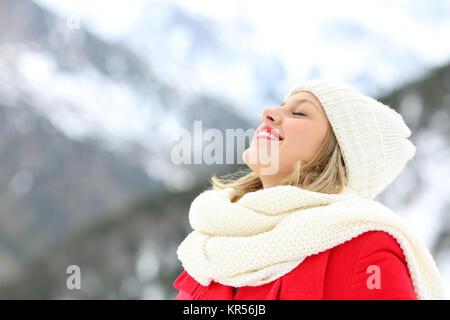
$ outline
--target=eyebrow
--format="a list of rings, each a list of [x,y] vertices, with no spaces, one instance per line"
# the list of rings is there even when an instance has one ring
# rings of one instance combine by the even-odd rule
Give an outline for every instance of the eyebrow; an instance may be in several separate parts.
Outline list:
[[[295,102],[294,101],[296,107],[304,103],[311,103],[319,112],[319,110],[316,105],[316,104],[309,100],[304,98],[299,98],[301,99],[296,99]],[[280,105],[280,106],[284,106],[286,104],[284,100]]]

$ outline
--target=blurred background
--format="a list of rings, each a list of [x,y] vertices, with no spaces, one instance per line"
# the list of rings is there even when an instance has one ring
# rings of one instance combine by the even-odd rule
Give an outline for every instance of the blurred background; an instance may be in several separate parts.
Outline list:
[[[374,1],[156,1],[124,1],[0,0],[0,299],[173,299],[177,293],[172,284],[183,268],[176,255],[177,246],[191,230],[187,219],[190,202],[209,185],[208,180],[212,174],[223,175],[245,167],[237,163],[244,149],[236,149],[235,164],[174,164],[171,158],[173,132],[180,127],[192,132],[195,120],[202,120],[203,129],[216,128],[225,134],[226,129],[255,129],[260,124],[263,108],[277,106],[295,85],[312,78],[334,78],[348,83],[400,111],[413,133],[411,139],[418,149],[416,155],[400,175],[377,199],[397,212],[423,241],[434,257],[448,292],[450,287],[450,38],[450,0]],[[81,271],[81,289],[69,290],[66,285],[68,265],[78,265]]]

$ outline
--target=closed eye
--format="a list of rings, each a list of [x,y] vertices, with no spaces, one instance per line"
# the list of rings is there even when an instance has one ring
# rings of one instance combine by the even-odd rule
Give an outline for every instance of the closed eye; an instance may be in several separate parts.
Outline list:
[[[295,115],[297,115],[306,116],[306,115],[300,112],[291,112]]]

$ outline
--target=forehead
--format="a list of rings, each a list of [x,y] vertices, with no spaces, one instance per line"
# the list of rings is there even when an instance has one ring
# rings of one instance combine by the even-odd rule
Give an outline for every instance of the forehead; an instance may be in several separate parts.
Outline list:
[[[323,108],[321,103],[316,96],[312,93],[308,91],[300,91],[288,97],[283,103],[284,104],[289,103],[293,103],[296,101],[303,100],[307,100],[312,102],[316,107],[319,111],[323,112]]]
[[[310,100],[316,104],[320,105],[320,102],[314,94],[308,91],[300,91],[290,96],[285,100],[292,100],[305,99]]]

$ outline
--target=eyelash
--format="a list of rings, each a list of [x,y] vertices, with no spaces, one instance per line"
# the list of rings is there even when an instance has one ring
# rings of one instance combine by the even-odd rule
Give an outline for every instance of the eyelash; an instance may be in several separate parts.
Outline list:
[[[300,115],[307,116],[305,114],[298,112],[291,112],[295,115]]]

